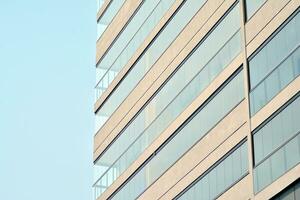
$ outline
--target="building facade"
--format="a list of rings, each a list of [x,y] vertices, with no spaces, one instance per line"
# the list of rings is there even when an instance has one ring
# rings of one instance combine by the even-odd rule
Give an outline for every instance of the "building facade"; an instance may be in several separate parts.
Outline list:
[[[94,194],[96,200],[113,199],[127,200],[136,199],[193,199],[208,200],[212,199],[245,200],[251,199],[260,200],[271,199],[300,200],[300,29],[300,0],[98,0],[97,24],[98,36],[96,48],[96,100],[94,106],[96,126],[94,141]]]

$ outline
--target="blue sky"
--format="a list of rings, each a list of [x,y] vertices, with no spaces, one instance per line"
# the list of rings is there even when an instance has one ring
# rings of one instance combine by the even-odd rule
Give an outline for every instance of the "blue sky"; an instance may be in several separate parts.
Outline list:
[[[0,0],[0,139],[0,199],[7,200],[88,200],[92,199],[92,144],[94,124],[93,112],[93,90],[95,79],[95,69],[94,65],[95,55],[96,25],[96,0]]]

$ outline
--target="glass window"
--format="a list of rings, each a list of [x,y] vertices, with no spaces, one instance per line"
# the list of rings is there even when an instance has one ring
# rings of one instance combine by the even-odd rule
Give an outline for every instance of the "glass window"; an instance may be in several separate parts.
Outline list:
[[[263,151],[264,153],[263,154],[265,158],[270,152],[272,152],[273,147],[272,140],[272,133],[270,129],[268,128],[262,128],[262,132],[261,135],[262,133],[263,145]]]
[[[261,109],[267,100],[266,99],[266,93],[265,86],[265,82],[262,83],[255,88],[255,91],[254,89],[252,93],[251,91],[253,101],[254,105],[253,103],[254,108],[253,108],[256,112]]]
[[[217,192],[218,194],[222,192],[225,187],[226,189],[225,180],[225,171],[224,162],[222,162],[216,167],[217,179]]]
[[[247,170],[248,172],[248,156],[247,145],[242,145],[240,151],[241,149],[241,163],[242,173],[246,172]]]
[[[285,148],[285,150],[287,166],[293,166],[299,162],[300,158],[300,145],[298,140],[293,140],[287,144]]]
[[[272,172],[271,170],[272,175],[272,179],[275,180],[283,174],[285,170],[284,152],[284,149],[281,149],[272,155],[271,160]]]
[[[275,32],[265,44],[253,54],[249,61],[250,79],[251,86],[250,97],[251,114],[252,116],[270,101],[284,88],[299,75],[299,66],[298,66],[300,55],[299,53],[300,49],[299,45],[300,41],[296,39],[296,33],[298,28],[300,32],[300,27],[297,27],[296,21],[298,14],[292,17],[278,29],[280,31]]]
[[[244,176],[248,170],[246,169],[242,170],[240,165],[239,169],[235,168],[239,173],[235,172],[231,174],[230,182],[226,184],[222,184],[224,179],[224,175],[227,176],[226,171],[226,164],[230,163],[231,167],[233,163],[241,163],[241,158],[245,157],[248,160],[246,151],[241,150],[247,148],[247,144],[245,141],[244,143],[224,158],[217,162],[217,166],[211,169],[198,180],[190,185],[184,192],[174,199],[189,199],[193,200],[196,199],[214,199],[223,192],[227,190],[233,184]],[[221,179],[221,184],[220,182]]]
[[[285,37],[286,41],[285,42],[288,50],[289,49],[294,49],[297,43],[298,45],[300,41],[300,40],[297,40],[297,29],[299,30],[299,28],[297,28],[297,27],[296,20],[292,20],[291,22],[286,25],[285,32],[286,36]]]
[[[208,177],[209,175],[209,184],[210,198],[212,198],[216,196],[217,192],[217,181],[216,170],[213,170],[209,173]]]
[[[262,49],[255,57],[249,61],[249,66],[252,66],[248,69],[250,70],[250,74],[251,80],[250,78],[251,83],[250,84],[252,89],[262,80],[267,73],[267,68],[264,66],[267,66],[267,51],[266,49]]]
[[[272,130],[268,130],[272,133],[272,142],[273,144],[272,151],[283,143],[284,140],[285,142],[284,135],[285,132],[282,126],[285,124],[283,120],[285,119],[281,116],[283,115],[279,115],[272,119],[272,123],[267,124],[265,127],[270,129]]]
[[[267,121],[264,126],[254,133],[253,137],[254,141],[254,156],[255,160],[254,177],[254,187],[256,193],[261,190],[300,162],[300,126],[297,127],[297,131],[293,124],[294,118],[299,120],[300,114],[300,107],[299,105],[300,101],[299,94],[294,97],[284,106]],[[261,153],[262,145],[264,153]],[[261,144],[261,138],[264,141]]]
[[[255,146],[254,151],[254,156],[255,154],[254,160],[255,158],[255,163],[257,163],[263,159],[264,158],[263,143],[262,134],[263,130],[262,128],[261,133],[259,133],[255,134],[254,141],[253,141]]]
[[[280,88],[280,83],[278,73],[277,71],[273,73],[266,79],[266,93],[267,101],[269,101],[277,94],[277,90],[278,92]]]
[[[281,88],[280,86],[280,88],[283,89],[286,85],[293,80],[294,76],[293,68],[293,64],[292,59],[287,59],[287,60],[283,62],[283,64],[279,67],[280,83]],[[277,89],[278,91],[279,89],[279,88]]]
[[[203,189],[203,196],[205,200],[209,200],[210,198],[209,194],[209,190],[208,177],[206,176],[202,179],[203,181],[203,185],[202,183]]]
[[[266,68],[266,72],[268,73],[276,66],[277,66],[282,59],[284,55],[285,54],[282,54],[286,48],[285,45],[285,39],[284,31],[281,31],[273,38],[269,42],[264,48],[266,49],[267,55],[266,60],[267,58],[267,65],[262,67]],[[266,74],[263,75],[266,76]],[[280,47],[282,48],[277,48]]]
[[[282,125],[282,130],[284,133],[284,140],[282,141],[286,141],[296,134],[298,132],[293,132],[293,127],[292,123],[293,121],[292,116],[293,118],[293,113],[291,108],[292,108],[294,104],[291,104],[291,107],[286,108],[286,109],[279,114],[281,118],[283,126]],[[295,109],[297,109],[296,107]]]
[[[231,182],[232,184],[233,176],[233,167],[231,159],[227,159],[224,161],[225,173],[225,184],[226,186],[230,185]]]
[[[271,172],[270,159],[268,159],[263,162],[263,163],[258,166],[256,170],[257,170],[257,174],[256,174],[258,181],[258,186],[259,188],[263,188],[269,184],[271,183]]]
[[[299,47],[297,51],[296,49],[296,52],[292,55],[293,65],[294,71],[294,75],[297,76],[300,74],[300,52]],[[299,33],[298,35],[300,35]]]
[[[242,169],[241,162],[237,162],[235,161],[239,161],[243,160],[241,158],[241,151],[240,149],[236,151],[232,154],[232,158],[233,172],[233,179],[235,180],[239,180],[237,179],[241,176],[239,175],[242,174]]]

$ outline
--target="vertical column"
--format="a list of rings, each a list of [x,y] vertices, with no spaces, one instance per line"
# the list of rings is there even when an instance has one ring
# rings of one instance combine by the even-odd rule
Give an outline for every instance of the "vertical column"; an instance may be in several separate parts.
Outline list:
[[[249,93],[249,82],[250,84],[249,75],[249,71],[247,59],[246,42],[245,26],[246,16],[246,0],[240,0],[240,15],[242,44],[243,62],[244,83],[245,100],[247,103],[247,109],[244,111],[247,112],[248,117],[246,123],[248,131],[247,136],[248,155],[249,173],[251,181],[251,185],[252,189],[251,199],[255,198],[254,197],[254,192],[253,187],[254,189],[253,180],[253,150],[251,128],[250,104]]]

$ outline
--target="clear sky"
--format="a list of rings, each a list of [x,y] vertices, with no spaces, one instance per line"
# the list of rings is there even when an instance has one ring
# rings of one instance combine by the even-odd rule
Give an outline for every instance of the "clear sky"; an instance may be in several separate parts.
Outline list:
[[[93,106],[94,96],[93,89],[95,81],[95,69],[96,11],[96,0],[0,0],[0,200],[92,200],[92,143],[94,129]]]

